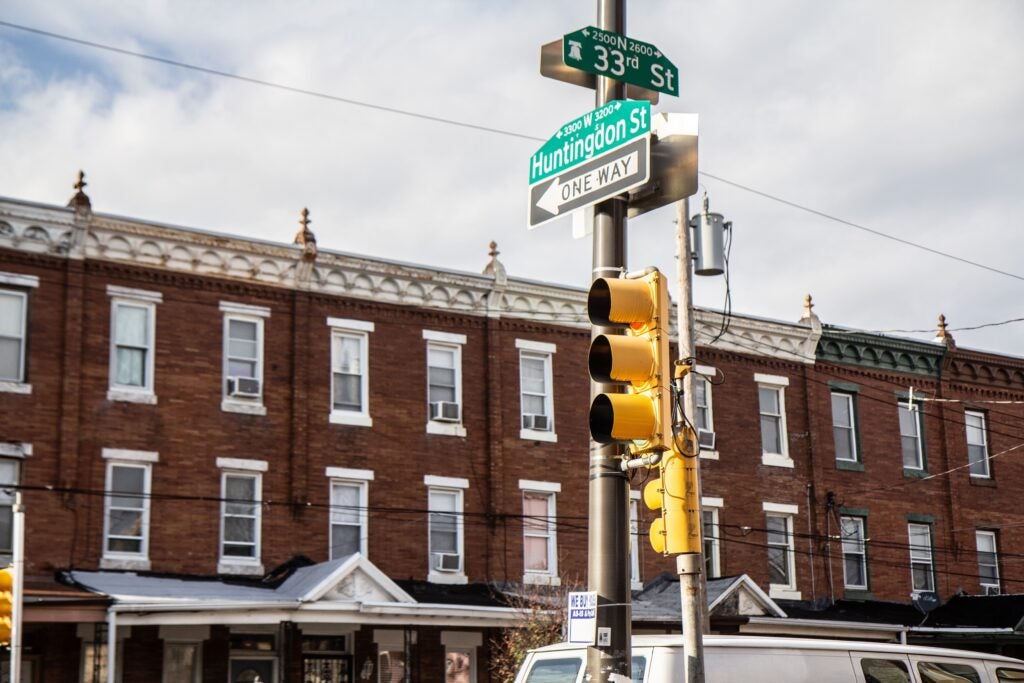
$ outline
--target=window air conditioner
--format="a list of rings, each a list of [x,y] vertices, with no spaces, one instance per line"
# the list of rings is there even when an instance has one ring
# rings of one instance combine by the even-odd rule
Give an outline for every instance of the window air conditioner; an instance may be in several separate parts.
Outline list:
[[[233,397],[258,398],[261,394],[261,383],[259,379],[247,377],[236,377],[228,377],[228,394]]]
[[[990,585],[983,585],[984,593],[985,596],[994,595],[1000,595],[1000,587],[997,585]]]
[[[456,572],[460,571],[461,562],[459,554],[451,553],[433,553],[432,556],[434,559],[433,569],[438,571],[447,572]]]
[[[714,451],[716,442],[716,434],[712,431],[704,429],[698,429],[698,444],[701,451]]]
[[[452,402],[439,401],[430,403],[430,419],[434,421],[449,422],[460,422],[460,404]]]
[[[523,414],[523,428],[528,430],[541,431],[550,431],[550,423],[548,415],[534,414]]]

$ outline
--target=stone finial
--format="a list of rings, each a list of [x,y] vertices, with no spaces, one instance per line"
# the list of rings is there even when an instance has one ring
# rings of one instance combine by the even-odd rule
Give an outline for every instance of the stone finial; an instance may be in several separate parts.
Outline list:
[[[85,180],[85,176],[84,171],[79,170],[76,182],[72,187],[77,191],[68,202],[68,206],[77,209],[91,210],[91,199],[85,194],[84,189],[87,184]]]
[[[302,247],[303,252],[302,259],[310,261],[315,260],[317,254],[316,239],[314,233],[310,230],[309,226],[312,221],[309,218],[309,212],[308,208],[302,208],[300,220],[300,229],[296,234],[293,243]]]
[[[800,322],[818,322],[818,317],[813,311],[814,305],[812,301],[812,297],[809,293],[805,295],[802,317],[801,315]]]
[[[934,341],[941,343],[950,348],[955,348],[955,340],[948,330],[948,326],[944,314],[938,315],[937,334]]]
[[[499,285],[503,285],[507,283],[507,275],[504,267],[497,257],[499,253],[496,242],[492,240],[489,244],[489,260],[482,272],[486,275],[494,276],[495,284]]]

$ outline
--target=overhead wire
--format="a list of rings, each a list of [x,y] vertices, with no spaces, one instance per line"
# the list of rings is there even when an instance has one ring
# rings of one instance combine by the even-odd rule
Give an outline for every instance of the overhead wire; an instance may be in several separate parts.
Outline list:
[[[487,126],[445,117],[425,114],[408,109],[399,108],[332,94],[309,88],[303,88],[159,56],[136,50],[131,50],[103,43],[0,19],[0,26],[68,43],[205,74],[312,97],[457,127],[537,142],[546,142],[546,138],[491,126]],[[698,170],[699,175],[731,186],[741,190],[836,223],[964,264],[1018,280],[1024,281],[1024,276],[968,259],[910,240],[892,235],[750,186],[706,171]]]

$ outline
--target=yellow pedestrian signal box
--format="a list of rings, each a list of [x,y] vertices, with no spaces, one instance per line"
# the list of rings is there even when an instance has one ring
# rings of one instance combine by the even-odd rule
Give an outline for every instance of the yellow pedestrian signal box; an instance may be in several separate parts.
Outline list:
[[[0,570],[0,645],[7,645],[10,643],[13,619],[14,589],[14,566],[8,566]]]
[[[659,465],[659,478],[648,483],[644,488],[643,497],[648,508],[660,511],[660,516],[652,521],[649,531],[650,542],[656,552],[666,555],[702,552],[701,517],[698,493],[697,469],[699,465],[696,447],[693,454],[683,455],[677,448],[664,453]],[[696,444],[695,438],[691,443]]]
[[[665,275],[652,268],[640,276],[631,278],[598,278],[593,282],[588,295],[588,314],[593,325],[605,327],[622,327],[625,334],[602,334],[593,339],[589,354],[589,369],[592,380],[602,383],[626,384],[628,393],[601,393],[592,401],[589,418],[592,438],[599,443],[631,442],[634,454],[671,449],[673,434],[673,417],[671,393],[671,363],[669,357],[669,300]]]

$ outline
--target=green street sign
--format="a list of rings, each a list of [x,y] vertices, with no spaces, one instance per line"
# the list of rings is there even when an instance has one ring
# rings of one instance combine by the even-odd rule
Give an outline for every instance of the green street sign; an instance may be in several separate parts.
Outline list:
[[[619,81],[675,96],[679,94],[678,69],[653,45],[632,39],[616,33],[590,26],[563,36],[563,61],[565,65],[599,76],[609,77]]]
[[[561,173],[649,133],[651,124],[650,103],[645,101],[614,100],[565,124],[539,149],[530,157],[529,183],[532,185],[544,179]]]

